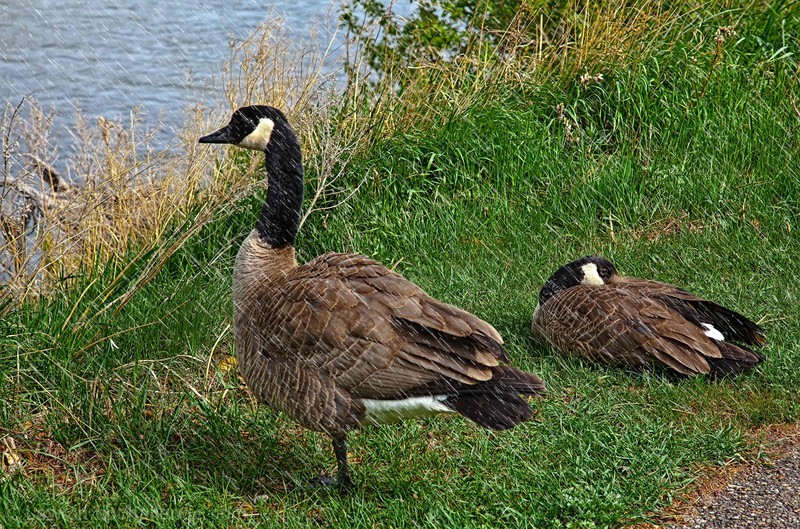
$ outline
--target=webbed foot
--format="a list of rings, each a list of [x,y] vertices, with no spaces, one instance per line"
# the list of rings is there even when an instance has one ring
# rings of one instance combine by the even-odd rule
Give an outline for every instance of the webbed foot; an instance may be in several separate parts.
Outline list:
[[[355,483],[349,475],[349,474],[335,478],[322,475],[310,480],[309,487],[314,488],[320,488],[337,487],[342,494],[345,494],[351,491],[356,487]]]

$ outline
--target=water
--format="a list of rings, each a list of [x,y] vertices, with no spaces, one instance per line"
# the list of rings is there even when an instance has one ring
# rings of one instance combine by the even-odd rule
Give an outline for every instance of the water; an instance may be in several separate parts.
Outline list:
[[[66,128],[72,122],[76,109],[91,118],[99,116],[127,121],[132,108],[139,107],[145,112],[145,124],[155,125],[161,119],[164,128],[158,139],[168,144],[171,133],[182,121],[181,113],[195,98],[198,90],[206,89],[211,76],[219,71],[229,52],[228,44],[231,38],[245,38],[260,24],[283,19],[285,28],[298,39],[310,40],[313,27],[335,29],[337,10],[333,0],[278,1],[238,0],[200,4],[188,0],[117,2],[110,0],[96,0],[69,2],[46,0],[25,0],[0,4],[0,102],[15,105],[25,96],[33,96],[45,109],[56,108],[57,117],[52,137],[59,144],[70,143]],[[328,40],[330,34],[322,30],[317,38]]]

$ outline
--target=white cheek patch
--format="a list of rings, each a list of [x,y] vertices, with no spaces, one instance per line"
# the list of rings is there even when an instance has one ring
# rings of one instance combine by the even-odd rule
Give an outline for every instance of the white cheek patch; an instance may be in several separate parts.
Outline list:
[[[266,147],[269,142],[274,126],[274,122],[268,118],[261,118],[255,130],[252,132],[239,142],[238,146],[249,149],[261,151],[266,150]]]
[[[720,341],[724,341],[725,339],[724,335],[711,324],[701,322],[702,326],[706,328],[704,332],[705,335],[713,339]]]
[[[599,275],[598,270],[596,264],[592,263],[589,263],[582,266],[581,268],[584,274],[584,276],[581,283],[587,285],[595,285],[599,286],[605,283]]]

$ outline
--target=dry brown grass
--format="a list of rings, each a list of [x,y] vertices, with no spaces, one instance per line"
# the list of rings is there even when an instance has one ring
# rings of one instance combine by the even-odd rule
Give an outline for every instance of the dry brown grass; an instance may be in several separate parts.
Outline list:
[[[398,131],[424,129],[428,123],[458,115],[463,110],[511,90],[535,90],[553,76],[590,81],[617,65],[646,58],[649,44],[677,36],[695,9],[693,2],[675,4],[652,0],[641,0],[625,6],[609,1],[590,3],[574,0],[561,13],[557,25],[540,8],[524,3],[511,26],[490,47],[479,16],[475,18],[475,38],[466,53],[451,60],[415,64],[412,70],[389,71],[377,85],[360,57],[358,43],[348,55],[354,73],[345,89],[337,85],[336,68],[326,67],[331,47],[296,44],[275,20],[257,29],[250,37],[231,43],[229,59],[209,92],[222,94],[187,109],[183,132],[169,148],[154,148],[153,131],[142,127],[134,111],[128,123],[77,118],[75,154],[62,160],[47,136],[53,118],[32,101],[24,101],[20,107],[6,109],[0,129],[3,161],[0,176],[5,196],[11,188],[19,194],[14,208],[8,195],[1,198],[0,221],[0,308],[51,292],[60,291],[70,284],[69,278],[115,263],[121,271],[146,258],[141,278],[125,296],[102,301],[118,310],[135,291],[149,280],[184,241],[216,215],[249,192],[261,157],[251,156],[249,168],[234,167],[243,160],[225,149],[198,148],[195,138],[225,123],[232,108],[257,102],[285,109],[303,143],[308,177],[315,187],[306,216],[316,210],[335,207],[358,190],[359,184],[339,185],[351,159],[362,149]],[[47,168],[54,165],[66,167],[65,176],[55,175]]]
[[[662,49],[685,32],[704,5],[695,1],[673,3],[656,0],[641,0],[624,3],[610,1],[592,2],[573,0],[554,12],[540,2],[524,2],[508,28],[501,32],[491,32],[484,27],[485,14],[478,11],[470,24],[472,37],[463,53],[445,60],[429,60],[416,57],[397,57],[390,47],[384,51],[380,63],[391,66],[379,74],[373,71],[358,57],[362,50],[356,42],[354,46],[350,93],[346,96],[362,108],[358,127],[373,126],[384,136],[396,131],[425,128],[428,123],[455,116],[474,105],[496,100],[507,92],[533,92],[554,78],[587,83],[602,82],[603,74],[646,60],[654,49]],[[365,30],[366,39],[375,38],[383,29],[376,27]],[[697,49],[705,49],[701,37]],[[391,90],[402,84],[402,91]]]
[[[3,163],[0,176],[3,208],[0,213],[0,301],[11,300],[5,307],[66,289],[72,277],[93,272],[111,264],[118,268],[120,279],[128,268],[146,259],[140,275],[123,295],[100,300],[104,310],[120,310],[140,287],[147,283],[187,239],[261,183],[253,176],[261,157],[251,157],[251,167],[244,169],[230,151],[197,146],[196,138],[226,122],[230,108],[253,103],[265,103],[287,109],[304,142],[304,148],[320,154],[307,158],[319,184],[314,203],[341,173],[336,171],[358,140],[358,133],[349,137],[337,134],[327,110],[332,98],[330,79],[321,74],[325,50],[295,46],[275,22],[260,28],[246,40],[231,43],[231,55],[217,83],[229,108],[217,103],[211,112],[202,101],[187,111],[181,134],[169,148],[155,148],[154,131],[143,128],[135,111],[127,124],[98,118],[94,123],[78,115],[74,130],[74,155],[59,159],[58,148],[48,140],[53,115],[44,112],[35,101],[23,100],[17,108],[6,108],[1,127]],[[58,174],[52,166],[66,167],[65,175]]]
[[[609,219],[609,232],[614,239],[625,240],[638,240],[645,239],[651,242],[655,242],[665,238],[679,238],[688,234],[698,234],[706,230],[714,228],[703,223],[701,220],[692,218],[686,210],[681,210],[678,214],[665,218],[660,218],[644,225],[628,227],[616,235],[614,233],[613,222]]]
[[[199,149],[187,138],[171,149],[155,150],[151,131],[143,130],[133,113],[129,125],[100,118],[93,124],[81,118],[76,125],[76,154],[64,160],[68,176],[59,175],[52,168],[57,157],[55,148],[48,142],[49,120],[34,101],[26,102],[21,110],[28,111],[24,121],[18,112],[8,111],[3,122],[5,163],[2,176],[5,192],[4,231],[0,246],[6,280],[4,294],[19,302],[61,287],[64,279],[121,257],[133,247],[152,249],[158,247],[168,233],[167,227],[184,222],[197,214],[197,208],[215,207],[229,195],[238,182],[221,174],[208,179],[208,168],[212,166],[211,152]],[[20,215],[10,206],[12,189],[27,211],[36,211],[35,219]],[[200,132],[200,124],[196,121],[185,124],[184,130]]]
[[[29,422],[24,424],[16,439],[8,435],[0,439],[0,459],[7,461],[14,460],[14,466],[0,464],[0,476],[21,473],[27,477],[43,481],[60,490],[70,489],[80,485],[93,485],[105,475],[108,462],[91,449],[87,448],[68,450],[60,443],[53,438],[52,434],[40,426]]]
[[[229,58],[221,76],[228,111],[249,104],[268,104],[284,110],[301,140],[307,176],[313,183],[314,192],[302,222],[313,212],[335,206],[316,207],[321,199],[337,204],[353,195],[358,187],[346,189],[336,185],[344,175],[350,159],[369,141],[370,133],[376,128],[369,122],[374,119],[374,114],[353,113],[342,115],[336,110],[358,104],[359,90],[341,90],[336,64],[330,65],[330,54],[335,37],[323,48],[308,44],[303,45],[293,42],[290,36],[275,22],[262,26],[246,39],[232,42]],[[251,164],[260,164],[260,157],[251,157]]]

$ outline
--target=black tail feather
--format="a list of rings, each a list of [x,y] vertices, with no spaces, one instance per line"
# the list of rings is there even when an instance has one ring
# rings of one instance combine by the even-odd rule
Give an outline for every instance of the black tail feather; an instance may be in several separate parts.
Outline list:
[[[482,387],[503,389],[507,391],[511,390],[516,393],[533,396],[542,395],[545,391],[545,384],[538,376],[509,366],[499,366],[492,369],[493,376],[490,380],[471,387],[479,391],[486,392]]]
[[[740,342],[749,345],[763,345],[766,341],[763,328],[743,315],[711,301],[705,300],[687,300],[674,297],[664,297],[663,301],[697,326],[702,327],[702,323],[712,324],[728,341]]]
[[[447,398],[444,402],[457,412],[483,427],[499,430],[506,430],[533,417],[534,413],[527,401],[520,395],[537,396],[542,395],[545,390],[544,382],[537,376],[508,366],[493,367],[493,376],[490,380],[473,385],[460,385],[455,395]]]
[[[747,369],[751,368],[765,359],[764,355],[746,347],[722,341],[714,341],[719,347],[722,354],[722,358],[706,358],[711,370],[710,376],[714,378],[719,378],[731,375],[736,375]]]
[[[531,418],[534,413],[523,396],[541,396],[545,391],[544,382],[537,376],[509,366],[497,366],[492,368],[492,378],[486,381],[470,384],[445,379],[441,379],[404,391],[403,398],[427,395],[449,395],[443,402],[450,408],[475,422],[481,426],[497,430],[505,430]]]
[[[516,393],[508,392],[504,393],[470,393],[447,398],[444,402],[454,410],[465,417],[484,427],[496,430],[504,430],[509,429],[533,417],[534,413],[527,401]]]
[[[701,315],[701,319],[706,320],[721,332],[725,336],[726,340],[735,341],[750,345],[760,345],[766,342],[763,329],[757,324],[741,314],[710,301],[704,301],[694,303],[697,310]]]

